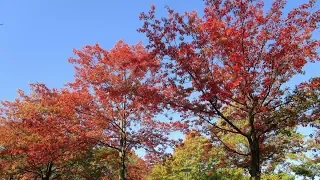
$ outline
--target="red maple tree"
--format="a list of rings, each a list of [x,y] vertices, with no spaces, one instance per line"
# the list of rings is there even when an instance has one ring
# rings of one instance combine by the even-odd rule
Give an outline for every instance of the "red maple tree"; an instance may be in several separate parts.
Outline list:
[[[285,18],[283,14],[283,9],[286,4],[285,0],[274,1],[268,11],[264,13],[264,1],[238,0],[205,0],[204,17],[199,16],[195,11],[178,14],[168,7],[168,17],[156,19],[154,5],[148,13],[142,13],[140,17],[144,22],[144,26],[138,30],[146,35],[149,40],[148,47],[153,55],[161,60],[162,67],[158,78],[163,87],[160,91],[165,97],[163,102],[182,112],[186,118],[193,117],[198,117],[196,122],[201,125],[210,125],[212,129],[211,134],[213,138],[220,140],[230,152],[249,157],[248,165],[250,174],[253,179],[260,179],[262,160],[260,156],[267,138],[272,136],[280,130],[297,125],[313,108],[308,98],[298,98],[297,91],[290,90],[287,85],[294,75],[303,73],[303,67],[309,62],[319,61],[319,55],[316,51],[320,44],[319,40],[312,39],[312,33],[319,27],[320,15],[320,10],[314,10],[316,0],[311,0],[289,12]],[[222,142],[217,132],[239,134],[247,139],[249,152],[240,152]],[[222,119],[230,128],[223,128],[216,123],[217,118]],[[237,120],[245,120],[246,124],[241,127],[236,124]]]
[[[119,175],[119,179],[127,179],[127,169],[126,164],[127,154],[134,148],[143,148],[150,152],[157,152],[161,151],[167,142],[167,136],[171,126],[167,123],[155,120],[155,115],[163,110],[157,105],[160,100],[160,96],[158,96],[158,87],[154,85],[150,79],[159,67],[159,63],[158,59],[150,57],[148,51],[143,47],[141,43],[131,46],[120,40],[111,50],[106,50],[102,48],[97,44],[93,46],[87,46],[82,50],[75,50],[76,58],[70,58],[70,62],[74,64],[76,70],[75,81],[69,85],[76,90],[85,90],[91,94],[93,104],[88,115],[91,116],[90,125],[86,127],[92,130],[86,136],[98,141],[101,145],[116,149],[119,153],[119,167],[120,171]]]

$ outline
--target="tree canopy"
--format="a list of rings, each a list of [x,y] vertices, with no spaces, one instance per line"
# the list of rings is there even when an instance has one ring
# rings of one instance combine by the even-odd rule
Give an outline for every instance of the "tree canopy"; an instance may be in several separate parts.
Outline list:
[[[167,6],[168,17],[156,17],[156,6],[139,16],[144,25],[137,30],[146,36],[148,42],[131,45],[120,40],[110,49],[103,49],[100,44],[88,45],[78,50],[74,50],[74,56],[68,59],[74,67],[74,79],[62,88],[48,88],[45,84],[37,83],[31,84],[31,93],[18,90],[18,98],[12,101],[2,101],[0,108],[0,175],[1,179],[40,179],[44,180],[63,179],[93,179],[148,180],[181,179],[188,178],[196,180],[212,179],[250,179],[255,180],[266,179],[294,179],[294,175],[313,179],[319,175],[319,157],[320,77],[313,77],[308,81],[292,85],[292,81],[296,75],[303,75],[306,64],[317,63],[320,59],[319,50],[320,40],[312,34],[319,29],[320,12],[317,8],[316,0],[312,0],[284,14],[285,0],[275,0],[266,12],[263,0],[204,0],[205,5],[202,17],[195,11],[179,13]],[[315,130],[307,137],[297,131],[305,126]],[[183,133],[186,137],[182,140],[173,140],[171,132]],[[141,155],[140,150],[145,150],[145,157]],[[169,148],[173,148],[173,152],[169,153]]]

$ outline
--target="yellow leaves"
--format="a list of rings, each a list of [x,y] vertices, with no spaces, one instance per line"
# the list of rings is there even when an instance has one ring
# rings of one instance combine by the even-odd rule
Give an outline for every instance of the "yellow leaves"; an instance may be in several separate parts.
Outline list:
[[[227,37],[223,36],[220,38],[221,43],[222,42],[225,42],[229,39]]]
[[[313,94],[310,92],[306,92],[306,96],[309,97]]]
[[[152,169],[151,174],[149,175],[147,179],[150,180],[157,180],[167,177],[170,172],[168,172],[168,170],[164,165],[159,164],[155,165]]]
[[[214,162],[219,162],[216,160],[220,154],[221,148],[219,152],[219,150],[211,147],[212,145],[207,138],[201,136],[199,132],[195,131],[191,131],[186,137],[185,141],[183,142],[183,146],[178,146],[174,151],[172,158],[167,158],[162,164],[158,164],[153,168],[149,179],[171,179],[173,180],[182,178],[186,175],[180,170],[186,167],[190,168],[191,170],[189,174],[189,179],[206,179],[207,175],[213,168],[205,169],[210,166],[210,164]]]
[[[33,142],[38,142],[41,138],[42,137],[38,134],[31,134],[31,135],[26,137],[26,140]]]
[[[290,152],[286,154],[287,158],[292,159],[293,160],[298,158],[298,154],[294,153],[290,153]]]

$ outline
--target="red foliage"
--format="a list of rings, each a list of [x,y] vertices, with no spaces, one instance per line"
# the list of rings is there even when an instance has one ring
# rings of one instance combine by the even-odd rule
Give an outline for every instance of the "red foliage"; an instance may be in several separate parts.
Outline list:
[[[159,88],[154,83],[151,77],[153,77],[155,72],[159,69],[159,59],[151,57],[146,49],[140,43],[136,45],[130,46],[122,41],[120,41],[110,50],[104,50],[99,45],[87,46],[82,50],[75,50],[76,58],[70,58],[70,62],[74,64],[76,70],[75,81],[69,85],[76,90],[81,90],[86,91],[92,95],[92,100],[93,104],[90,108],[90,123],[87,127],[91,130],[87,133],[87,137],[97,140],[101,144],[119,151],[121,160],[124,161],[123,156],[133,148],[145,148],[148,152],[163,152],[165,147],[168,142],[167,136],[171,128],[170,124],[156,120],[155,116],[163,110],[158,106],[161,101],[161,97],[158,92]]]
[[[48,176],[44,173],[52,173],[53,169],[52,165],[57,168],[61,166],[67,167],[64,163],[82,154],[89,146],[90,141],[86,138],[78,134],[79,131],[85,132],[85,128],[82,125],[75,110],[79,104],[84,105],[86,94],[78,92],[71,92],[66,89],[59,91],[55,89],[49,89],[42,84],[31,84],[33,92],[31,95],[25,95],[22,91],[18,91],[21,97],[12,102],[6,101],[2,103],[1,112],[1,139],[0,141],[2,149],[0,152],[3,159],[6,159],[1,162],[1,167],[12,172],[12,174],[16,173],[23,176],[34,177],[41,177]],[[44,170],[42,168],[50,165],[52,168]],[[58,170],[63,173],[63,168]]]
[[[320,10],[311,11],[315,5],[315,0],[294,9],[288,13],[285,18],[282,14],[286,1],[282,0],[274,1],[271,8],[265,13],[263,9],[264,5],[263,1],[239,0],[205,0],[204,17],[199,17],[195,11],[178,14],[168,7],[168,16],[160,19],[155,19],[155,6],[147,13],[142,13],[140,17],[145,23],[138,31],[145,33],[150,42],[148,46],[154,56],[161,59],[163,67],[159,76],[163,87],[161,91],[166,97],[165,102],[174,108],[184,113],[187,118],[189,114],[195,116],[203,123],[208,124],[219,131],[240,134],[247,138],[250,145],[250,152],[245,156],[251,156],[251,175],[259,176],[260,171],[259,142],[259,137],[265,135],[272,135],[271,131],[278,130],[285,127],[295,126],[300,118],[310,109],[310,105],[300,106],[291,95],[287,96],[290,92],[284,85],[295,75],[303,72],[302,68],[306,63],[320,60],[317,50],[320,45],[320,41],[312,39],[312,33],[319,27],[320,17]],[[215,124],[214,118],[220,118],[230,126],[229,130],[224,129]],[[235,122],[246,119],[248,128],[244,130],[237,126]],[[217,139],[217,134],[213,135]]]

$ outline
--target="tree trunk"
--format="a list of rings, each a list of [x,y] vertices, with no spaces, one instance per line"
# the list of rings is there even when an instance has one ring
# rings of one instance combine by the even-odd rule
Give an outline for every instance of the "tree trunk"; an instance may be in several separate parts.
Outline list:
[[[248,138],[251,152],[251,159],[250,172],[251,180],[260,180],[261,176],[260,161],[260,152],[258,138],[257,140],[256,136],[254,132],[251,137],[252,138]]]
[[[42,180],[50,180],[50,178],[52,174],[53,161],[52,163],[52,161],[48,163],[47,166],[46,170],[45,175],[46,176],[42,177]]]
[[[126,154],[125,149],[126,145],[126,141],[125,128],[124,120],[122,120],[124,119],[120,120],[120,150],[119,154],[120,158],[120,169],[119,180],[126,180],[126,167],[125,162]]]
[[[119,179],[122,180],[126,180],[126,173],[125,158],[125,152],[124,152],[121,150],[120,154],[119,152],[121,161],[120,168],[120,172]]]
[[[127,174],[125,161],[126,157],[126,120],[126,112],[125,114],[127,99],[126,95],[124,95],[124,99],[125,99],[122,105],[124,106],[122,107],[124,112],[121,119],[120,120],[120,149],[119,153],[120,159],[120,169],[119,180],[126,180]],[[122,80],[126,82],[127,78],[127,74],[125,69],[123,76],[123,78]]]

